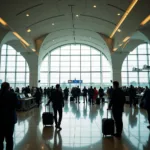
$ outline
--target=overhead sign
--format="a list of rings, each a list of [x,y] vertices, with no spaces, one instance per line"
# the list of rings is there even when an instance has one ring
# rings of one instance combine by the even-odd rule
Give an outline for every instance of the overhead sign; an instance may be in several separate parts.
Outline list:
[[[82,81],[84,80],[68,80],[68,83],[79,83],[79,84],[84,82]]]

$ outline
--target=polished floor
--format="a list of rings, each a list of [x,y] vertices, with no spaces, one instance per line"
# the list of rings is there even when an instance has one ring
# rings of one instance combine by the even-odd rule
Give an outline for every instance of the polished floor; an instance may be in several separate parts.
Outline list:
[[[18,122],[15,127],[14,142],[15,142],[14,149],[17,150],[92,150],[90,149],[97,150],[150,150],[150,132],[147,128],[148,123],[147,119],[147,115],[144,110],[136,109],[131,109],[127,106],[125,106],[125,112],[123,116],[124,130],[122,139],[117,139],[113,137],[103,137],[102,132],[101,124],[102,122],[102,118],[106,117],[107,102],[103,105],[98,106],[94,105],[95,106],[89,106],[89,104],[84,104],[82,100],[79,105],[73,102],[66,102],[64,108],[62,126],[62,131],[58,132],[52,127],[43,127],[42,122],[42,117],[41,119],[42,113],[45,111],[44,102],[40,108],[35,108],[27,112],[18,113]],[[46,99],[43,100],[46,101]]]

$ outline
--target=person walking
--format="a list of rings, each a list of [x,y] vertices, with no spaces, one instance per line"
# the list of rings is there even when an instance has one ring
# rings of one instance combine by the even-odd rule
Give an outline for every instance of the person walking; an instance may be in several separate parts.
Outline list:
[[[60,89],[60,85],[58,84],[57,83],[56,88],[53,92],[52,95],[52,102],[54,111],[54,115],[55,125],[57,126],[54,126],[60,130],[62,129],[60,125],[61,125],[62,117],[62,112],[63,114],[62,110],[64,110],[62,108],[64,107],[64,103],[63,94],[61,90]],[[59,114],[59,118],[57,121],[57,111]]]
[[[76,102],[80,103],[80,99],[81,89],[80,90],[79,85],[76,90],[78,91],[76,91],[77,93],[77,101]]]
[[[111,109],[112,107],[112,112],[113,116],[116,126],[116,134],[114,134],[114,136],[119,137],[121,137],[122,132],[123,128],[122,113],[123,115],[125,101],[125,97],[124,93],[119,87],[119,83],[118,81],[114,81],[113,84],[113,88],[112,97],[110,101],[108,109]]]
[[[104,102],[103,95],[104,97],[104,91],[100,86],[99,93],[99,97],[102,102]]]
[[[70,90],[66,87],[64,90],[64,97],[66,101],[68,101],[69,91]]]
[[[93,99],[93,103],[96,103],[96,100],[98,96],[98,92],[95,86],[94,88],[94,92]]]
[[[82,91],[83,93],[83,103],[85,103],[85,100],[87,104],[87,95],[88,91],[85,86]]]
[[[94,93],[94,88],[93,90],[92,85],[89,89],[89,93],[88,91],[89,95],[89,100],[90,104],[93,104],[94,105],[93,99]]]
[[[146,89],[144,94],[141,100],[141,102],[145,103],[144,104],[144,108],[147,110],[149,125],[147,127],[149,130],[150,128],[150,89]]]
[[[0,127],[0,150],[3,150],[4,148],[3,143],[5,138],[6,144],[6,150],[13,150],[13,136],[15,124],[17,123],[17,119],[16,110],[18,102],[17,95],[15,93],[11,92],[10,91],[10,87],[9,83],[5,82],[1,84],[0,99],[0,120],[1,118]]]

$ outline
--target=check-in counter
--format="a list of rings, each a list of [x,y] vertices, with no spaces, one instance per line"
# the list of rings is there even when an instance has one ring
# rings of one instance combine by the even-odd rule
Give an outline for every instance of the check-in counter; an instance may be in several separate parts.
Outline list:
[[[18,102],[19,104],[19,106],[17,110],[20,111],[25,111],[29,110],[33,108],[37,105],[36,102],[35,97],[31,97],[27,98],[26,97],[22,98],[23,97],[19,98]]]

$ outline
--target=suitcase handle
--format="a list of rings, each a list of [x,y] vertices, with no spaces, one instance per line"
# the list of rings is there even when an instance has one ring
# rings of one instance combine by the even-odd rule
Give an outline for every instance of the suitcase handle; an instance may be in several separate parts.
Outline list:
[[[108,112],[111,111],[111,119],[112,117],[112,110],[108,109],[107,110],[107,119],[108,117]]]
[[[47,112],[46,109],[47,106],[49,106],[49,113],[50,111],[50,105],[45,105],[45,112]]]

